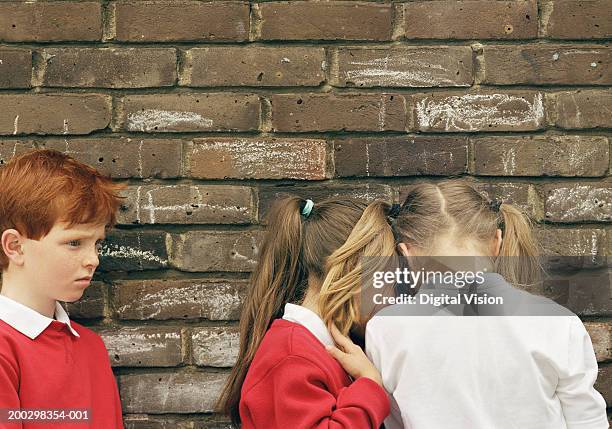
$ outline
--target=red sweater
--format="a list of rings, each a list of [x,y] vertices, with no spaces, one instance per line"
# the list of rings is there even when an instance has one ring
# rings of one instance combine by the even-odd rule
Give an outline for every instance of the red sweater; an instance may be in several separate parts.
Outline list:
[[[241,392],[240,413],[243,429],[274,429],[347,428],[354,429],[379,428],[390,410],[389,399],[384,389],[371,379],[363,377],[353,382],[335,359],[331,357],[322,344],[308,329],[296,323],[277,318],[272,324],[258,349],[245,379]]]
[[[88,329],[72,321],[71,326],[77,331],[80,337],[72,335],[65,324],[54,320],[34,341],[0,319],[0,408],[43,409],[91,409],[90,424],[63,422],[40,423],[24,421],[24,423],[9,423],[5,420],[0,422],[0,429],[118,429],[123,428],[121,406],[116,384],[109,362],[108,354],[100,337]]]

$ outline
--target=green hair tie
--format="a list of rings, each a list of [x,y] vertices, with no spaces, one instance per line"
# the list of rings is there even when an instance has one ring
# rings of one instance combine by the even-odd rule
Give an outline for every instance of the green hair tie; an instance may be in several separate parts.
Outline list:
[[[314,203],[312,200],[308,199],[307,199],[304,207],[301,212],[302,215],[306,217],[308,217],[310,214],[314,205]]]

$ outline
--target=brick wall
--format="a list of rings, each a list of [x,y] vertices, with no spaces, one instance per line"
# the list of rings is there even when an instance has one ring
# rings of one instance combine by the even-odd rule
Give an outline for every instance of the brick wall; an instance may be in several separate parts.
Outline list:
[[[0,2],[0,164],[31,147],[58,148],[129,184],[119,226],[105,248],[100,274],[81,302],[70,306],[71,315],[102,334],[119,382],[127,428],[223,428],[227,419],[211,413],[213,402],[236,355],[239,310],[270,202],[282,192],[294,192],[317,200],[333,194],[398,201],[413,183],[460,175],[490,195],[515,202],[535,218],[548,254],[610,256],[612,250],[612,182],[610,178],[610,140],[612,125],[612,21],[610,0],[457,1],[336,1],[326,2],[76,1]],[[578,290],[551,291],[582,316],[592,336],[601,369],[598,387],[612,406],[612,306],[609,289],[587,284]]]

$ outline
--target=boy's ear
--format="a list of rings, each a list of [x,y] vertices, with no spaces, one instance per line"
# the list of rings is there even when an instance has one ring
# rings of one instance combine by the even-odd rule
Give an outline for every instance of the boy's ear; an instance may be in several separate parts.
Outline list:
[[[1,240],[2,250],[7,256],[10,261],[17,265],[23,265],[23,261],[24,262],[22,245],[24,241],[24,237],[17,230],[13,229],[7,229],[2,233]]]

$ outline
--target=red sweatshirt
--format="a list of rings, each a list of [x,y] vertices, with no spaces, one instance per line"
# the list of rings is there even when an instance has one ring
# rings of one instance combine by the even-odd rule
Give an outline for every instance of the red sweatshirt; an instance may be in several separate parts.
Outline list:
[[[45,317],[23,308],[23,312],[14,311],[22,308],[4,299],[4,307],[0,308],[5,318],[21,329],[19,330],[0,319],[0,409],[66,409],[90,409],[89,423],[78,423],[67,421],[43,423],[28,421],[21,423],[11,423],[6,420],[6,411],[0,413],[0,429],[85,429],[123,429],[120,399],[105,347],[99,336],[90,330],[68,319],[64,312],[61,317],[66,323],[56,320],[44,322]]]
[[[390,410],[389,399],[384,389],[371,379],[363,377],[353,382],[337,361],[329,355],[320,341],[305,326],[277,318],[272,324],[259,347],[245,379],[241,392],[240,413],[243,429],[284,429],[339,428],[362,429],[379,428]]]

